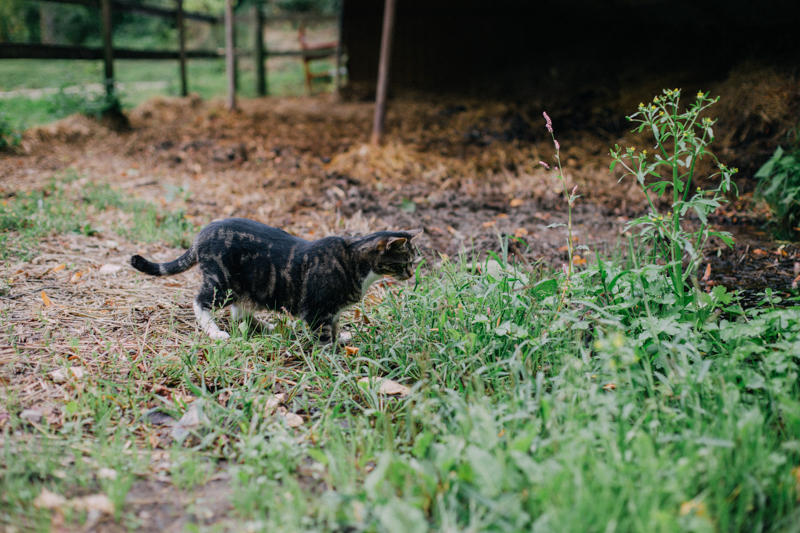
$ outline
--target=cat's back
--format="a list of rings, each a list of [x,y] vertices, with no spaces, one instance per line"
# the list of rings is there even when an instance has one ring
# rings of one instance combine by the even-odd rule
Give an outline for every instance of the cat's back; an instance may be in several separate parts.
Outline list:
[[[201,249],[227,250],[231,251],[236,250],[267,247],[278,252],[287,252],[294,248],[302,247],[309,241],[293,236],[285,231],[253,220],[241,218],[229,218],[223,220],[215,221],[206,226],[198,235],[195,244]]]

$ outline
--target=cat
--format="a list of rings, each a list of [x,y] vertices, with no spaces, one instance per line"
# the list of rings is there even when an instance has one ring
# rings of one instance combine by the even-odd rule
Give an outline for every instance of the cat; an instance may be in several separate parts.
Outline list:
[[[230,306],[233,321],[248,320],[260,330],[268,325],[259,319],[253,320],[252,312],[260,310],[284,310],[305,320],[315,331],[321,344],[335,343],[338,339],[338,320],[342,311],[361,300],[373,282],[387,275],[402,281],[412,277],[416,251],[411,241],[422,233],[422,229],[396,232],[382,231],[359,238],[329,237],[312,241],[296,237],[280,229],[247,219],[232,218],[210,223],[195,238],[189,250],[176,260],[165,263],[153,263],[138,255],[132,256],[130,262],[134,268],[149,275],[162,276],[177,274],[199,264],[204,279],[194,302],[194,311],[201,329],[213,339],[229,339],[229,334],[220,330],[211,317],[212,309]]]

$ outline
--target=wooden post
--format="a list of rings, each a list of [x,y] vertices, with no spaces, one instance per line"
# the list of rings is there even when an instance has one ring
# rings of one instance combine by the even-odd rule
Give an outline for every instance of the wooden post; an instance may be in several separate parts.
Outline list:
[[[188,94],[188,89],[186,65],[186,49],[185,28],[183,4],[183,0],[177,0],[176,13],[176,23],[178,28],[179,46],[179,60],[181,84],[181,95],[185,98]]]
[[[256,80],[255,81],[256,94],[259,96],[265,96],[267,93],[267,85],[265,64],[263,32],[264,32],[264,19],[261,7],[259,4],[253,6],[254,55]]]
[[[112,26],[111,0],[101,0],[103,49],[104,71],[104,82],[107,95],[112,95],[114,91],[113,49],[112,38],[113,29]]]
[[[338,19],[337,23],[338,29],[338,35],[335,54],[335,60],[334,89],[334,99],[338,101],[340,97],[341,79],[341,66],[342,44],[342,30],[343,18],[344,0],[339,0],[338,5]]]
[[[384,14],[382,35],[377,86],[376,103],[371,140],[372,145],[378,145],[382,138],[384,130],[384,122],[386,110],[386,100],[388,89],[388,81],[394,24],[395,4],[395,0],[385,0]]]
[[[225,5],[225,31],[226,53],[227,94],[227,102],[229,110],[235,110],[237,106],[236,103],[236,65],[234,35],[234,22],[232,0],[226,0]]]

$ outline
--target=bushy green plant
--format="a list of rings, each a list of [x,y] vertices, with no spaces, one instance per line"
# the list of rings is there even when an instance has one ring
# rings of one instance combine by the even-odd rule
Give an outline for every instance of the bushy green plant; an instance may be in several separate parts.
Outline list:
[[[699,116],[719,99],[702,92],[697,93],[695,101],[682,111],[680,103],[681,90],[663,90],[663,96],[656,96],[650,104],[641,103],[637,112],[627,118],[640,125],[634,131],[641,132],[647,130],[652,131],[656,144],[653,155],[648,157],[648,151],[629,147],[623,151],[618,145],[611,152],[613,159],[611,170],[619,163],[626,171],[623,177],[634,176],[646,195],[650,208],[649,214],[629,222],[628,228],[640,228],[640,241],[650,252],[647,257],[654,262],[659,259],[668,264],[672,288],[679,305],[687,304],[687,280],[695,271],[702,257],[702,250],[709,237],[717,236],[730,246],[733,242],[729,233],[710,230],[707,216],[727,200],[725,196],[734,188],[730,178],[737,170],[720,163],[708,148],[714,138],[713,127],[715,120]],[[697,181],[696,171],[698,162],[705,157],[712,159],[719,170],[706,178],[707,182],[718,178],[718,187],[708,190],[697,187],[692,191],[693,182]],[[672,193],[671,208],[665,213],[660,212],[648,193],[652,191],[661,197],[669,188]],[[685,218],[691,213],[695,214],[700,223],[696,229],[690,229]]]
[[[794,151],[788,152],[779,146],[773,155],[758,171],[754,176],[759,179],[757,196],[765,200],[770,209],[771,217],[768,222],[777,237],[781,239],[794,240],[800,231],[800,185],[800,151]]]
[[[0,112],[0,150],[8,149],[17,146],[21,140],[21,134],[13,128],[5,113]]]

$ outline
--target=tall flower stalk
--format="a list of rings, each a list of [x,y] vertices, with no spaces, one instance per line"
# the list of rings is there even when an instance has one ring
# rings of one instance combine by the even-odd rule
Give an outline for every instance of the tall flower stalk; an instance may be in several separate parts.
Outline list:
[[[571,212],[572,204],[578,198],[577,191],[577,184],[570,193],[563,173],[563,169],[560,157],[560,145],[555,137],[551,119],[546,112],[542,112],[546,122],[546,128],[550,134],[556,149],[556,170],[558,179],[560,180],[564,189],[564,194],[568,201],[568,221],[566,225],[568,233],[567,243],[568,259],[567,274],[568,278],[572,276],[573,257],[572,221]],[[540,160],[539,164],[549,170],[551,166]],[[563,226],[563,224],[553,224],[547,227],[552,227]]]

